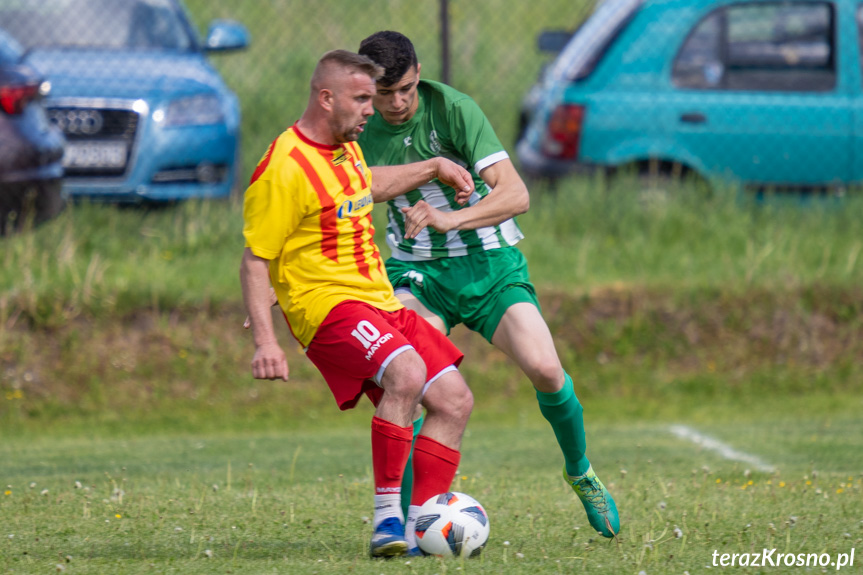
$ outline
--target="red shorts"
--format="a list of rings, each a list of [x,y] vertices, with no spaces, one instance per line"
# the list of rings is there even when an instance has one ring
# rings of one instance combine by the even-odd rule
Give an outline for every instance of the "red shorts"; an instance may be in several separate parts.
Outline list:
[[[458,366],[464,355],[446,337],[414,312],[403,308],[393,312],[383,311],[359,301],[345,301],[336,306],[328,315],[317,331],[306,351],[307,356],[319,370],[327,382],[341,410],[353,408],[365,392],[376,406],[383,392],[379,382],[384,370],[394,358],[404,351],[414,349],[423,358],[427,371],[427,381],[431,382],[452,366]]]

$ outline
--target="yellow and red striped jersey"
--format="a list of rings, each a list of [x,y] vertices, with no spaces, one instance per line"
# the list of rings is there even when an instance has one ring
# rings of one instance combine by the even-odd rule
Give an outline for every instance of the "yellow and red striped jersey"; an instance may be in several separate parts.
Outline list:
[[[308,346],[320,325],[334,306],[346,300],[362,301],[388,312],[404,307],[394,295],[373,237],[371,181],[372,175],[356,142],[331,146],[314,143],[293,126],[280,135],[270,146],[258,165],[244,199],[244,234],[247,246],[257,256],[269,261],[270,278],[285,316],[294,335],[303,346]]]

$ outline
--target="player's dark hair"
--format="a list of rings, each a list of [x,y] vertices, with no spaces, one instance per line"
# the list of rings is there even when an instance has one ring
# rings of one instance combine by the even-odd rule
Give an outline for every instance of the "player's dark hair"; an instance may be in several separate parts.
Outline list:
[[[402,78],[412,67],[416,67],[418,62],[414,47],[410,40],[401,33],[393,31],[380,31],[368,37],[361,42],[358,53],[368,57],[385,69],[384,75],[377,82],[383,86],[391,86]]]

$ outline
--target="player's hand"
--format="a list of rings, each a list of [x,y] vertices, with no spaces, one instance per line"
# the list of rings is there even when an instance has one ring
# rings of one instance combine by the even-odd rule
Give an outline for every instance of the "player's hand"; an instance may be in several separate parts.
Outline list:
[[[251,365],[254,379],[266,379],[270,380],[281,379],[287,382],[289,375],[289,370],[287,361],[284,352],[277,343],[268,343],[257,347]]]
[[[402,208],[401,210],[405,217],[405,237],[408,239],[416,238],[419,233],[427,227],[429,227],[441,233],[445,233],[453,229],[454,225],[452,221],[452,213],[448,212],[444,212],[433,207],[423,200],[421,200],[412,206]]]
[[[456,193],[455,199],[459,205],[463,205],[468,201],[474,190],[474,181],[470,174],[466,169],[452,161],[445,158],[440,157],[437,166],[437,179],[444,184],[453,188]]]
[[[456,190],[455,200],[460,206],[464,206],[468,202],[474,191],[472,186],[470,189]]]
[[[278,300],[274,288],[270,287],[270,303],[271,307],[277,306]],[[247,316],[243,324],[243,329],[249,329],[251,326],[251,320],[249,316]]]

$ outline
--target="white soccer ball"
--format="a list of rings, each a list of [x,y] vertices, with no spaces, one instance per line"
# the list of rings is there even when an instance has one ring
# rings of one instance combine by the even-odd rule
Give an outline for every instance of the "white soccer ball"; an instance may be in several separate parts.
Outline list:
[[[441,556],[469,557],[478,556],[488,540],[490,529],[488,516],[481,504],[468,495],[457,492],[447,492],[431,498],[421,506],[416,524],[416,536],[420,549],[429,554]]]

